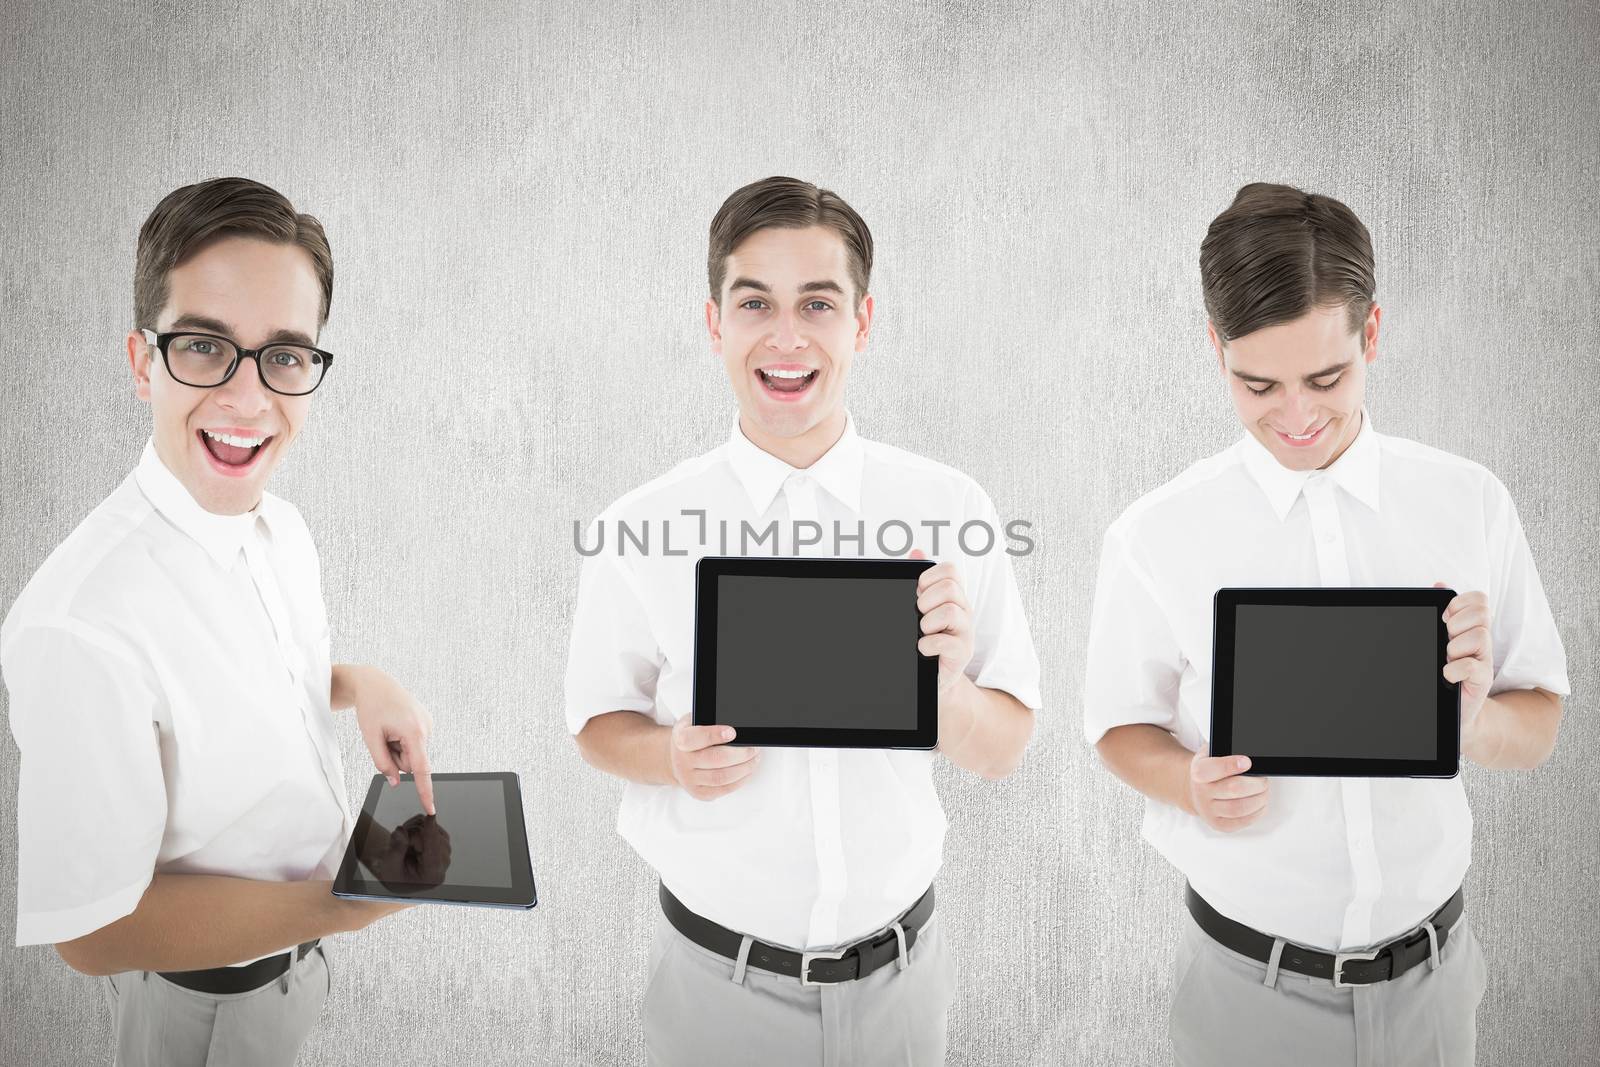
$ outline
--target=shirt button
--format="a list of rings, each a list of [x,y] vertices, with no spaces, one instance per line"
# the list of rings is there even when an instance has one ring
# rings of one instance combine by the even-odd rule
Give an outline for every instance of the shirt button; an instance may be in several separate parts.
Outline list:
[[[1333,543],[1336,539],[1337,535],[1333,530],[1325,529],[1319,533],[1319,540],[1325,545]]]

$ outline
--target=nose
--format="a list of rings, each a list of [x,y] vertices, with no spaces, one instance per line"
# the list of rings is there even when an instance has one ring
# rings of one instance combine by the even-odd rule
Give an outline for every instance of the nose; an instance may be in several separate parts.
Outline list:
[[[1284,409],[1285,431],[1296,434],[1302,434],[1314,428],[1317,416],[1317,401],[1303,389],[1289,390]]]
[[[246,418],[256,417],[270,409],[273,398],[262,382],[256,361],[251,359],[241,359],[232,376],[224,383],[212,391],[219,405],[226,410]]]
[[[767,338],[767,347],[775,351],[788,353],[801,350],[808,346],[808,339],[797,329],[798,323],[795,314],[791,311],[781,311],[774,317],[772,329]]]

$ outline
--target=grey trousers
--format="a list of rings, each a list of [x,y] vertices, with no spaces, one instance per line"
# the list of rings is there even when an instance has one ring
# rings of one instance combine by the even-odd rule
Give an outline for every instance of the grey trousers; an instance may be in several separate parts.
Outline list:
[[[760,1063],[764,1067],[941,1064],[945,1057],[947,1013],[954,994],[954,967],[936,912],[920,932],[904,971],[892,962],[860,980],[829,985],[804,986],[797,980],[750,967],[735,982],[735,962],[693,944],[660,916],[652,945],[642,1013],[648,1062],[659,1067],[714,1067]]]
[[[291,1067],[319,1015],[331,985],[325,941],[292,966],[288,973],[251,992],[215,996],[182,988],[151,972],[129,971],[101,979],[102,987],[113,1014],[116,1043],[115,1067]]]
[[[1480,947],[1463,915],[1440,952],[1438,969],[1424,962],[1392,981],[1336,989],[1330,981],[1279,969],[1272,985],[1266,985],[1268,966],[1225,948],[1206,935],[1185,911],[1185,927],[1174,970],[1171,1034],[1174,1062],[1182,1067],[1244,1067],[1285,1064],[1301,1067],[1459,1067],[1475,1063],[1475,1014],[1486,987],[1486,964]]]

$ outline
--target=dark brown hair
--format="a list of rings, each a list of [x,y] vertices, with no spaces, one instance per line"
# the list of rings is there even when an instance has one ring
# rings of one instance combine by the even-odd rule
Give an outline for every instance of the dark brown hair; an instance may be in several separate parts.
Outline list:
[[[141,227],[137,245],[134,284],[135,327],[152,329],[169,295],[168,274],[215,239],[234,234],[302,247],[310,256],[322,291],[318,325],[326,321],[332,297],[333,269],[331,253],[322,225],[314,216],[298,212],[282,194],[260,182],[238,177],[223,177],[185,186],[165,195]]]
[[[720,303],[728,256],[747,238],[758,231],[770,228],[802,228],[820,225],[836,230],[845,244],[851,280],[856,290],[854,299],[858,304],[867,291],[873,256],[873,243],[870,231],[859,215],[838,194],[797,179],[775,175],[741,187],[726,199],[711,222],[707,271],[711,298]]]
[[[1359,331],[1373,303],[1375,291],[1374,257],[1369,231],[1345,203],[1281,184],[1253,183],[1241,187],[1230,206],[1212,221],[1201,247],[1200,266],[1205,309],[1220,339],[1226,342],[1263,328],[1296,319],[1315,307],[1345,306],[1352,330]]]

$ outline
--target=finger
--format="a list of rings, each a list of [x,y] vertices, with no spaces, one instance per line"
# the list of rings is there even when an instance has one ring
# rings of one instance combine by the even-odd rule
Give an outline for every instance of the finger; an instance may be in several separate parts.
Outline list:
[[[959,649],[962,638],[954,634],[941,632],[924,636],[918,640],[917,649],[922,655],[932,657],[954,652]]]
[[[1210,785],[1210,796],[1217,800],[1234,799],[1258,795],[1267,791],[1268,778],[1236,775],[1221,780]]]
[[[379,728],[363,728],[362,734],[377,771],[385,776],[391,787],[398,785],[399,779],[399,769],[388,746],[387,740]]]
[[[407,768],[413,775],[423,811],[430,815],[436,815],[434,795],[431,780],[431,767],[423,740],[419,734],[405,740]]]
[[[945,603],[931,612],[924,614],[920,622],[921,631],[926,634],[941,632],[960,633],[965,632],[970,626],[970,618],[964,608],[954,603]]]
[[[1447,663],[1443,669],[1443,676],[1449,683],[1463,683],[1473,676],[1475,666],[1481,661],[1473,657],[1461,659],[1454,659]]]
[[[969,607],[959,580],[952,576],[934,582],[919,591],[917,606],[919,611],[926,613],[947,602],[955,603],[964,608]]]
[[[1471,591],[1455,596],[1445,608],[1444,617],[1447,621],[1459,612],[1475,607],[1480,607],[1486,610],[1488,603],[1486,594],[1480,591]],[[1447,588],[1441,583],[1436,583],[1437,588]]]
[[[696,784],[705,787],[715,787],[739,781],[753,773],[757,765],[757,760],[751,760],[746,762],[731,766],[712,768],[700,768],[691,772],[691,777]]]
[[[935,565],[925,570],[918,575],[917,588],[919,594],[936,583],[955,577],[955,568],[952,562],[946,561]]]
[[[1199,756],[1191,761],[1191,777],[1194,782],[1201,783],[1215,782],[1231,776],[1241,774],[1250,767],[1249,757],[1240,755],[1217,756]]]
[[[1487,626],[1489,621],[1487,606],[1469,606],[1461,611],[1447,617],[1445,621],[1448,634],[1453,637],[1473,627]]]
[[[1470,657],[1484,657],[1489,649],[1489,630],[1482,625],[1463,632],[1448,642],[1446,650],[1448,660],[1455,660]]]
[[[726,767],[745,763],[756,758],[759,750],[754,747],[719,745],[697,751],[686,758],[689,762],[692,769]]]
[[[1249,815],[1237,818],[1218,817],[1215,824],[1216,828],[1226,833],[1231,833],[1243,829],[1260,819],[1265,812],[1265,807]]]
[[[742,779],[725,785],[704,788],[697,786],[691,791],[691,796],[698,800],[707,801],[717,799],[742,787],[748,779]]]
[[[908,558],[914,560],[925,560],[928,558],[924,552],[919,548],[913,548],[908,554]]]
[[[675,745],[682,751],[697,751],[719,744],[724,744],[736,737],[734,728],[724,725],[682,725],[683,720],[679,720],[679,725],[675,726],[673,732]]]
[[[1213,801],[1211,808],[1213,815],[1219,818],[1243,818],[1258,813],[1266,806],[1267,798],[1264,793],[1251,796]]]

